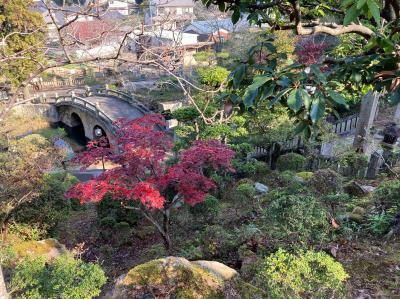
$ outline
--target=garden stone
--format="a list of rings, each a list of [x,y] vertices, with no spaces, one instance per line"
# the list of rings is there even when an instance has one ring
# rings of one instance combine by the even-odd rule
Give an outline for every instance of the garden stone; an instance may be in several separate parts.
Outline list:
[[[237,271],[221,263],[214,261],[198,260],[200,261],[195,261],[191,263],[198,265],[205,270],[210,272],[219,277],[225,280],[228,280],[232,278],[238,274]]]
[[[370,193],[375,192],[373,191],[377,188],[376,187],[367,185],[362,185],[361,188],[365,191],[363,192]]]
[[[294,175],[294,181],[298,183],[302,184],[306,181],[301,177],[296,175],[295,177]]]
[[[358,207],[356,207],[353,209],[352,214],[356,214],[364,216],[366,214],[366,210],[364,208],[360,207],[356,206]]]
[[[46,260],[51,260],[67,252],[66,247],[55,239],[46,239],[39,241],[25,241],[17,244],[13,246],[13,248],[17,256],[17,257],[21,258],[26,256],[37,257],[41,256],[46,258]]]
[[[268,186],[265,185],[260,183],[256,182],[254,186],[255,186],[256,191],[260,193],[267,193],[269,190]]]
[[[182,298],[205,299],[223,298],[222,292],[226,281],[236,276],[237,272],[233,269],[218,262],[210,261],[201,261],[191,262],[184,258],[171,256],[169,257],[153,260],[146,263],[138,265],[131,269],[124,278],[116,283],[114,290],[109,298],[144,298],[149,292],[156,293],[156,298],[164,298],[167,294],[171,298]]]
[[[353,182],[349,182],[344,188],[346,193],[347,193],[352,196],[361,197],[365,196],[371,192],[369,192],[367,191],[372,189],[368,188],[363,188],[366,187],[361,185],[355,181],[351,181]]]

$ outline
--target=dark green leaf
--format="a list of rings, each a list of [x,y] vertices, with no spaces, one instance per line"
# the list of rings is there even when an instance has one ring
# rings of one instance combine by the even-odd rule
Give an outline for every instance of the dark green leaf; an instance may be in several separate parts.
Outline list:
[[[240,11],[238,7],[237,6],[233,13],[231,19],[232,19],[232,23],[235,24],[239,21],[240,17]]]
[[[346,107],[347,109],[348,105],[344,97],[336,92],[332,90],[328,90],[328,93],[330,97],[331,97],[333,101],[340,105],[342,105]]]
[[[237,104],[241,101],[241,99],[238,95],[234,94],[230,94],[229,97],[231,99],[232,103]]]
[[[380,24],[380,12],[379,7],[375,1],[373,0],[366,0],[369,10],[371,13],[371,14],[375,20],[377,24]]]
[[[233,86],[234,88],[238,88],[244,77],[246,69],[246,65],[242,64],[238,67],[237,67],[233,73]]]
[[[316,96],[313,100],[310,113],[311,120],[314,124],[315,123],[323,117],[325,110],[325,99],[321,96]]]
[[[356,20],[360,13],[360,10],[357,9],[356,4],[355,4],[349,8],[347,11],[344,18],[343,25],[347,25]]]
[[[258,93],[258,89],[252,90],[247,89],[244,96],[243,101],[246,107],[252,107],[254,104],[256,97]]]
[[[295,112],[295,113],[299,111],[299,110],[302,106],[303,102],[302,99],[301,94],[298,89],[293,89],[291,93],[289,95],[287,100],[287,104],[289,108]]]
[[[262,101],[272,96],[274,90],[276,86],[274,82],[268,82],[270,83],[265,86],[264,86],[263,90],[261,94],[260,101]]]
[[[286,72],[290,70],[295,69],[302,68],[304,65],[305,64],[295,63],[293,64],[292,64],[284,68],[283,68],[282,72]]]
[[[304,103],[304,105],[307,111],[308,110],[310,109],[311,102],[311,98],[307,91],[303,89],[299,89],[299,92],[302,99]]]
[[[354,0],[345,0],[341,2],[341,6],[345,8],[349,6],[349,5],[354,3]]]
[[[353,71],[351,76],[352,80],[354,80],[356,82],[360,82],[362,78],[361,73],[356,71]]]
[[[272,107],[273,106],[278,102],[279,102],[282,97],[291,90],[291,88],[288,88],[281,90],[276,96],[269,104],[268,107]]]
[[[358,0],[357,3],[356,7],[358,8],[356,9],[360,9],[366,4],[366,0]]]
[[[252,90],[257,88],[261,86],[268,81],[272,79],[273,78],[269,75],[262,75],[254,77],[253,82],[249,87],[247,88]]]
[[[275,46],[271,43],[265,43],[263,44],[270,52],[275,53],[276,53],[277,50]]]
[[[323,83],[326,83],[326,77],[320,70],[319,66],[317,65],[311,65],[310,68],[312,72],[319,81]]]
[[[304,131],[308,126],[308,124],[304,122],[299,123],[297,126],[296,126],[294,131],[296,135]]]
[[[278,81],[277,79],[277,84],[285,88],[290,86],[291,82],[291,80],[287,77],[283,76],[285,77],[281,77]]]

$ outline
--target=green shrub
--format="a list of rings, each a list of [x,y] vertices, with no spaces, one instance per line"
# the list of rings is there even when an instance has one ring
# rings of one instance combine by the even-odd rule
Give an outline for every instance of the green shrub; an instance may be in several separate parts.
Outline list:
[[[116,244],[119,246],[130,243],[132,238],[132,230],[130,227],[129,223],[123,221],[118,223],[117,223],[114,228],[114,239],[116,239]]]
[[[209,222],[216,218],[217,217],[220,211],[220,207],[218,199],[211,195],[207,195],[203,202],[197,204],[189,209],[189,210],[194,216],[199,217]]]
[[[213,59],[215,55],[215,53],[211,51],[199,51],[193,55],[196,61],[199,62],[204,62],[209,61]]]
[[[248,183],[240,183],[236,188],[235,196],[237,200],[245,202],[252,199],[256,193],[256,190],[254,184]]]
[[[302,172],[298,172],[296,175],[301,178],[305,180],[306,181],[312,178],[314,174],[313,172],[304,171]]]
[[[105,244],[107,245],[102,245],[99,249],[102,261],[103,260],[111,258],[115,251],[113,247],[111,245]]]
[[[136,225],[139,221],[141,217],[140,211],[124,209],[119,202],[121,201],[113,200],[111,195],[106,195],[96,206],[98,217],[101,219],[105,217],[110,217],[114,218],[116,223],[121,222],[127,222],[132,226]],[[132,205],[138,204],[138,202],[132,202]]]
[[[30,202],[23,204],[16,209],[15,213],[14,220],[21,225],[25,225],[35,227],[44,232],[43,237],[53,234],[56,227],[59,222],[66,219],[69,215],[71,210],[71,203],[69,200],[65,200],[64,194],[68,189],[70,187],[77,182],[76,178],[65,172],[45,174],[42,187],[40,190],[38,198]]]
[[[330,229],[328,221],[328,213],[318,200],[311,196],[300,194],[293,194],[289,191],[285,190],[283,191],[274,191],[267,195],[267,200],[268,204],[263,210],[263,228],[274,246],[279,247],[306,247],[311,244],[321,244],[327,241]]]
[[[334,194],[341,193],[343,189],[343,179],[341,175],[334,171],[330,169],[322,169],[315,172],[313,176],[308,183],[314,191],[316,193],[320,195],[329,194]]]
[[[146,259],[157,259],[168,255],[167,251],[166,251],[165,247],[162,243],[158,243],[153,245],[145,251],[145,255]]]
[[[219,86],[228,78],[229,72],[226,68],[219,66],[212,66],[214,67],[198,68],[197,70],[200,80],[201,83],[212,87],[217,87]]]
[[[368,216],[368,229],[375,235],[381,236],[388,232],[391,222],[392,224],[393,217],[384,213],[380,213],[382,214],[372,214]]]
[[[205,257],[210,258],[218,257],[223,258],[228,256],[229,252],[235,250],[238,244],[235,236],[225,228],[219,225],[213,225],[211,226],[207,226],[201,234],[200,237],[200,244],[202,244],[202,249]]]
[[[38,241],[47,237],[47,230],[34,223],[33,224],[29,224],[14,222],[12,222],[9,226],[9,233],[16,236],[21,240],[28,241],[33,240]]]
[[[294,172],[290,170],[287,170],[280,173],[279,172],[278,179],[282,185],[286,186],[290,184],[294,181],[295,175],[296,175],[295,172]]]
[[[105,216],[107,217],[102,218],[100,221],[101,226],[105,227],[112,228],[116,225],[116,221],[113,217],[109,216]]]
[[[374,195],[374,199],[379,210],[383,213],[393,216],[400,210],[400,180],[389,180],[381,183],[375,190]]]
[[[249,153],[253,151],[253,145],[249,143],[240,143],[236,144],[232,144],[230,145],[231,149],[235,151],[236,155],[236,157],[241,158],[246,158],[248,153]]]
[[[176,119],[180,122],[187,122],[192,121],[198,117],[199,117],[199,113],[195,107],[191,106],[189,106],[185,107],[179,108],[173,111],[171,116]]]
[[[305,157],[299,154],[295,153],[289,153],[280,156],[277,161],[277,167],[280,171],[289,170],[294,171],[298,171],[302,170],[306,159]]]
[[[44,129],[39,131],[38,134],[39,134],[47,139],[52,140],[50,139],[57,138],[62,138],[66,136],[66,133],[64,129],[63,128],[59,128],[53,129],[55,128],[50,128],[48,129]]]
[[[45,258],[41,257],[37,258],[25,258],[13,269],[11,279],[7,289],[14,290],[13,298],[29,298],[34,299],[47,298],[88,299],[100,295],[101,287],[106,283],[106,278],[103,271],[100,266],[92,263],[86,263],[80,260],[77,260],[67,254],[56,258],[53,262],[47,264]]]
[[[346,193],[330,193],[332,194],[328,194],[322,197],[322,201],[326,204],[331,208],[333,214],[335,213],[336,207],[340,205],[341,203],[345,203],[349,201],[350,196]]]
[[[310,251],[301,252],[296,255],[290,253],[280,248],[277,252],[265,258],[260,270],[256,278],[258,285],[266,290],[269,298],[291,298],[295,299],[308,298],[343,298],[344,283],[349,277],[341,264],[325,253]]]
[[[236,159],[232,159],[232,164],[238,174],[245,176],[260,176],[265,175],[269,172],[269,168],[267,164],[267,163],[261,161],[253,160],[246,162],[248,161],[243,161]]]
[[[358,153],[354,151],[347,151],[339,157],[339,161],[340,166],[344,168],[349,175],[353,175],[353,176],[357,175],[359,171],[368,165],[368,160],[367,156],[361,153]]]

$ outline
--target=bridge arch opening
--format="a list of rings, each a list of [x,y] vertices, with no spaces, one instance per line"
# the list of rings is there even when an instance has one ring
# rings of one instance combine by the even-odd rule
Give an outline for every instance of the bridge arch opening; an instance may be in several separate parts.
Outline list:
[[[71,117],[71,126],[69,134],[71,138],[72,138],[80,144],[82,145],[86,145],[87,143],[87,139],[85,133],[84,125],[82,120],[78,114],[73,112],[70,117]]]

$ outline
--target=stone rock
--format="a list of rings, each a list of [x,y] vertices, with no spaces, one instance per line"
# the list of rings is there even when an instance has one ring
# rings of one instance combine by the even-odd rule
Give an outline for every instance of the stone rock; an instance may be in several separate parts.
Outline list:
[[[367,186],[363,186],[361,185],[355,181],[351,181],[346,185],[344,187],[345,192],[352,196],[361,197],[368,195],[371,192],[367,191],[371,189],[367,188],[363,188]],[[369,187],[371,187],[370,185]]]
[[[366,210],[364,208],[360,207],[358,207],[358,206],[354,208],[352,212],[352,214],[357,214],[363,216],[366,214]]]
[[[39,241],[25,241],[14,245],[13,248],[18,258],[22,258],[26,256],[33,256],[35,257],[42,256],[49,260],[53,259],[67,252],[66,247],[55,239],[46,239]]]
[[[349,220],[359,223],[362,223],[364,219],[363,215],[351,213],[348,216]]]
[[[256,191],[260,193],[267,193],[269,190],[268,186],[265,185],[260,183],[256,182],[254,186],[255,186]]]
[[[302,184],[306,181],[301,177],[296,175],[295,175],[293,179],[295,183],[296,182]]]
[[[198,265],[205,270],[212,273],[213,274],[224,280],[228,280],[231,279],[238,274],[237,271],[219,262],[214,261],[198,260],[191,263]]]
[[[360,187],[365,191],[363,192],[370,193],[375,192],[373,191],[377,188],[373,186],[363,185]]]
[[[120,298],[145,298],[149,294],[154,294],[154,298],[175,298],[214,299],[223,298],[223,289],[226,281],[237,275],[236,271],[220,263],[211,261],[203,261],[191,262],[186,259],[178,257],[167,257],[147,262],[137,266],[130,270],[123,279],[117,282],[113,291],[108,297],[113,299]]]

